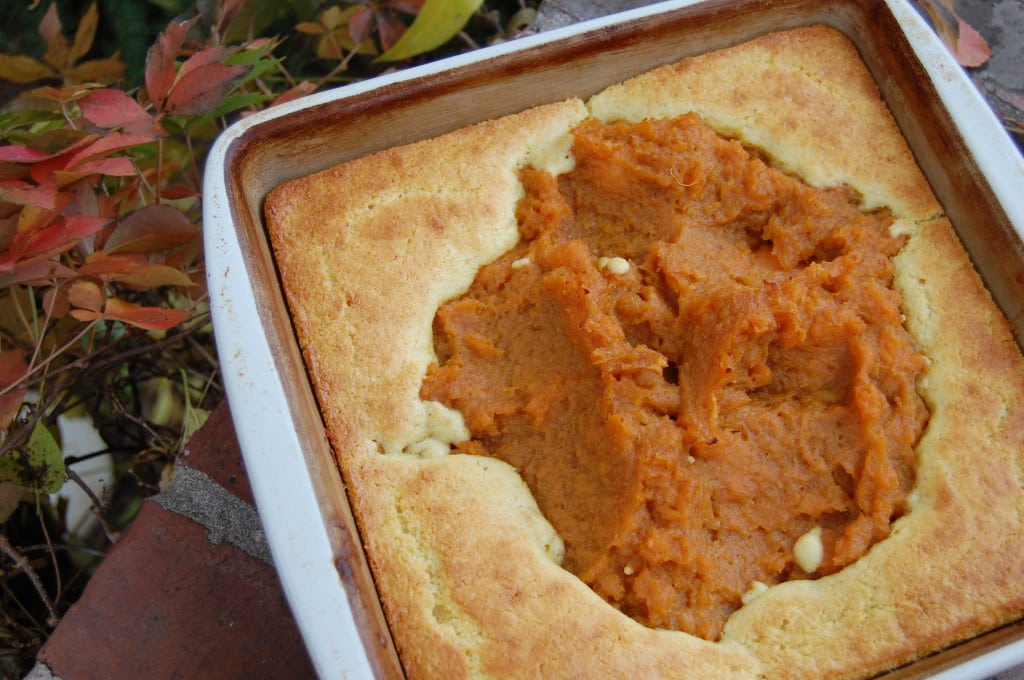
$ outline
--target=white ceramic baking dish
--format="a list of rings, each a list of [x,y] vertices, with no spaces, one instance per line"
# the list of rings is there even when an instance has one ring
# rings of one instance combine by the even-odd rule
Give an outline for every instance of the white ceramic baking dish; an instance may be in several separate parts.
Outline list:
[[[827,23],[845,32],[859,48],[916,155],[998,303],[1024,338],[1024,161],[981,96],[911,6],[903,0],[682,0],[659,4],[544,33],[308,97],[242,120],[220,136],[207,161],[204,191],[204,222],[209,288],[223,376],[244,459],[276,567],[318,673],[325,678],[400,677],[401,671],[287,312],[264,231],[261,208],[266,193],[277,184],[386,147],[431,137],[471,123],[572,96],[586,97],[608,85],[663,63],[741,42],[764,32],[814,23]],[[1024,663],[1024,625],[1019,622],[889,674],[894,677],[918,677],[946,673],[955,678],[984,678]]]

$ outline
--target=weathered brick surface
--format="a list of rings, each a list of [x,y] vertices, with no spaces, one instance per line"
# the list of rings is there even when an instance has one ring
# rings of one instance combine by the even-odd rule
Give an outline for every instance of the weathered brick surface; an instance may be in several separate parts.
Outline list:
[[[187,466],[205,473],[223,487],[249,504],[254,504],[252,492],[248,482],[232,422],[228,405],[225,401],[220,407],[214,410],[207,421],[188,446],[181,460]]]
[[[62,680],[194,678],[313,678],[314,672],[271,563],[251,555],[227,540],[211,544],[211,529],[151,500],[145,502],[139,515],[101,565],[80,600],[73,605],[38,656],[38,660]],[[224,458],[240,457],[226,408],[222,406],[208,425],[194,437],[187,462],[239,488],[238,497],[251,497],[243,471]],[[230,503],[225,506],[238,511],[245,504]]]

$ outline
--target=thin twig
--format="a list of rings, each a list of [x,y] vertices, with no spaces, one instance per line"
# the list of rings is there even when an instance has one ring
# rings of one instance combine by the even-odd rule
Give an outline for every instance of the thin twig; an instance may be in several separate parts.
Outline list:
[[[90,510],[96,518],[111,544],[116,544],[120,538],[120,534],[109,525],[102,513],[102,504],[90,486],[73,470],[69,467],[66,467],[66,473],[69,479],[79,486],[82,490],[90,499],[92,503]]]
[[[18,552],[10,543],[5,535],[0,534],[0,552],[2,552],[29,578],[48,612],[47,625],[52,628],[58,624],[59,617],[41,581],[27,559]]]

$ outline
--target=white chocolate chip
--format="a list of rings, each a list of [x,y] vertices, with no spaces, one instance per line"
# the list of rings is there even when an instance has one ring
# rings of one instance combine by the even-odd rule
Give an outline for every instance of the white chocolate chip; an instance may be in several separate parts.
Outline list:
[[[755,580],[751,584],[748,590],[741,597],[743,604],[748,604],[760,595],[768,590],[768,585],[760,581]]]
[[[629,272],[630,266],[629,262],[625,258],[619,257],[600,257],[598,260],[598,267],[603,270],[606,270],[612,274],[617,275],[623,275]]]
[[[821,538],[821,527],[815,527],[796,540],[793,549],[794,559],[800,568],[807,573],[813,573],[820,566],[824,556],[824,549]]]
[[[633,568],[631,566],[627,565],[623,567],[623,573],[627,576],[631,576],[634,572]]]
[[[529,257],[523,257],[512,262],[509,266],[513,269],[520,269],[525,267],[529,265],[531,261]]]

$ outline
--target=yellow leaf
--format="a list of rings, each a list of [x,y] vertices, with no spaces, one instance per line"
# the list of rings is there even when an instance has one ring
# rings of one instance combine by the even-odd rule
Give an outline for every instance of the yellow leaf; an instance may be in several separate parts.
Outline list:
[[[296,25],[295,28],[298,32],[310,35],[320,35],[326,32],[327,30],[323,24],[309,21],[304,21]]]
[[[8,451],[4,456],[0,457],[0,480],[13,483],[28,491],[49,494],[60,490],[65,480],[66,471],[60,445],[42,421],[37,421],[25,445],[20,449]]]
[[[376,47],[371,40],[364,41],[357,47],[350,35],[346,25],[340,28],[334,29],[329,33],[324,35],[318,40],[316,52],[319,58],[340,61],[345,59],[349,53],[354,51],[358,54],[369,55],[374,55],[378,53]]]
[[[92,46],[98,24],[98,19],[99,15],[96,3],[92,3],[81,19],[77,28],[75,37],[69,53],[69,65],[77,61],[83,57],[88,53]]]
[[[377,58],[378,61],[400,61],[436,49],[458,34],[481,4],[483,0],[426,0],[412,24],[386,52]]]
[[[321,21],[324,26],[329,29],[334,29],[345,24],[349,15],[358,8],[353,7],[343,11],[339,6],[332,6],[321,14]]]
[[[42,79],[55,77],[57,73],[48,65],[27,56],[19,55],[0,54],[0,79],[6,80],[17,83],[28,83]]]
[[[116,81],[122,77],[126,71],[126,66],[120,58],[118,53],[111,57],[86,61],[71,69],[66,76],[70,82],[83,83],[97,83],[108,84]]]

